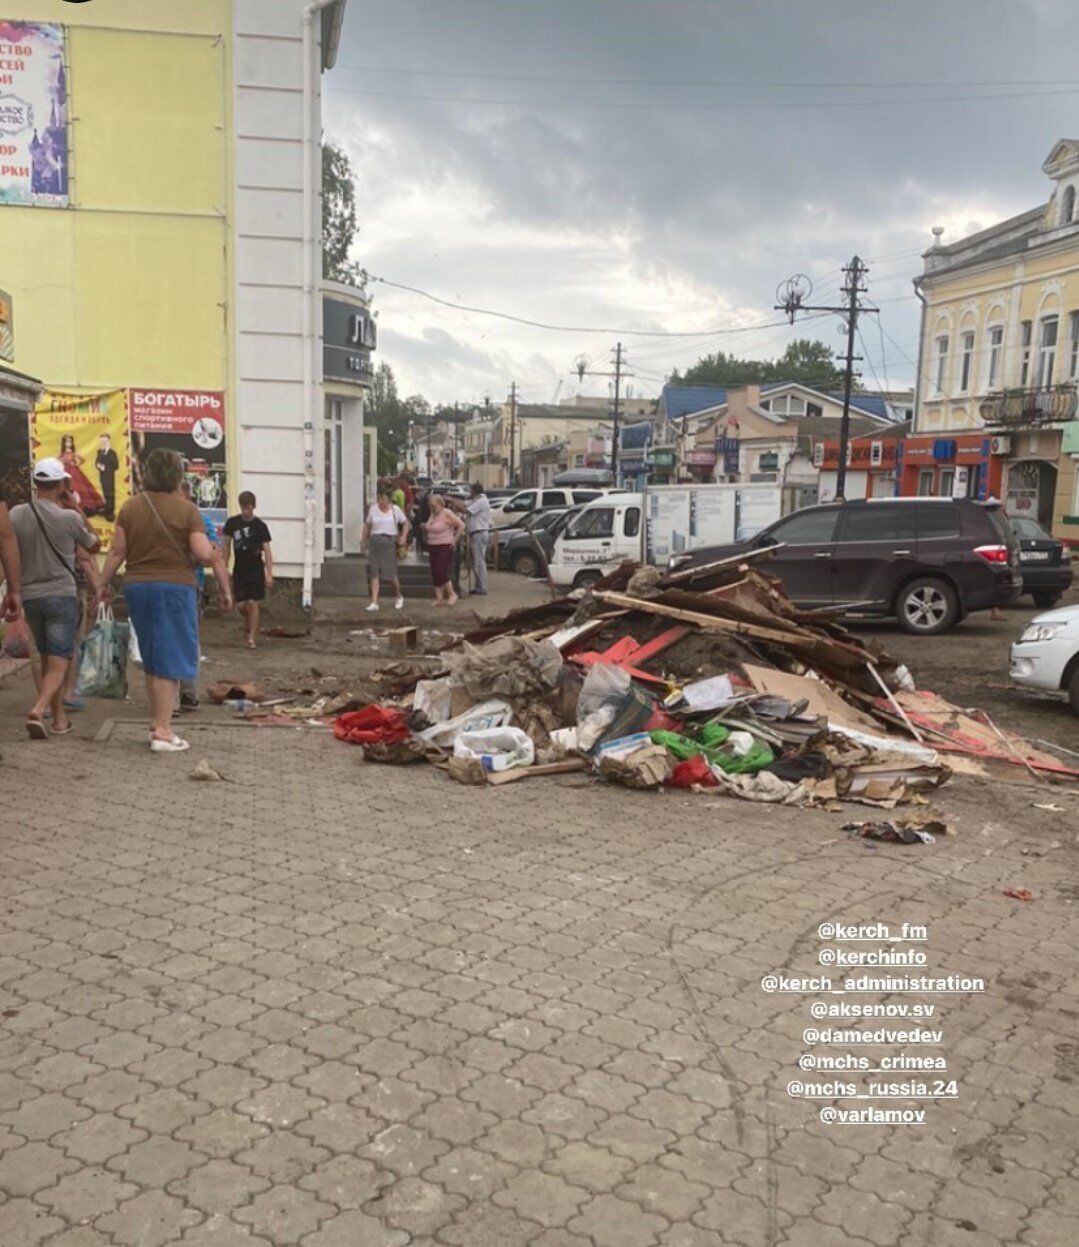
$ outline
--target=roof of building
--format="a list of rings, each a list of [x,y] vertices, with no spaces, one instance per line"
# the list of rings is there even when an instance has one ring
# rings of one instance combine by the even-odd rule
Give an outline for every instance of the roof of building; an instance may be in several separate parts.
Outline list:
[[[798,420],[799,436],[815,441],[839,439],[841,430],[842,416],[812,416]],[[876,440],[886,437],[904,437],[909,425],[893,424],[883,430],[878,421],[869,418],[851,415],[849,435],[853,438],[870,437]]]
[[[851,408],[889,421],[892,419],[887,400],[878,394],[853,393],[851,397]],[[845,398],[842,392],[832,392],[826,396],[841,406]]]
[[[726,403],[728,388],[724,386],[689,386],[668,384],[663,387],[661,402],[668,419],[674,420]]]
[[[649,420],[638,423],[623,425],[620,430],[620,448],[625,449],[638,449],[647,446],[651,441],[653,425]]]

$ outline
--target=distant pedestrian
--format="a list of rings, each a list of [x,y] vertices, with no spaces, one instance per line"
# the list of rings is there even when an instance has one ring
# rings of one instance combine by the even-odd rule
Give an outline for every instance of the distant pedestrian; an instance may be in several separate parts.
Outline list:
[[[473,482],[470,489],[471,496],[469,501],[464,504],[468,515],[466,526],[473,568],[473,594],[486,595],[488,590],[487,579],[486,553],[492,524],[490,503],[480,482]]]
[[[455,547],[465,529],[465,523],[450,510],[440,495],[432,493],[430,499],[430,518],[423,526],[427,548],[436,604],[453,605],[459,600],[451,582],[452,569]]]
[[[377,500],[369,509],[361,534],[361,553],[368,554],[368,572],[371,600],[365,611],[376,613],[379,609],[379,596],[382,583],[389,582],[395,595],[395,609],[401,610],[404,605],[399,576],[398,551],[408,542],[409,522],[403,511],[393,502],[389,487],[384,484],[379,489]]]
[[[15,507],[11,513],[11,524],[18,542],[22,574],[23,609],[41,661],[37,698],[29,712],[26,725],[30,738],[45,741],[50,734],[45,722],[46,711],[51,709],[53,735],[65,735],[73,729],[63,704],[63,690],[68,669],[73,658],[79,621],[79,604],[76,568],[76,548],[95,553],[101,544],[78,512],[64,506],[71,488],[67,467],[55,457],[40,460],[32,473],[37,499]]]
[[[408,498],[402,483],[401,479],[396,479],[391,484],[391,497],[393,504],[399,508],[403,513],[407,514],[409,509],[408,504]]]
[[[240,514],[229,518],[223,527],[224,561],[228,564],[230,553],[234,553],[233,584],[233,596],[244,619],[245,646],[250,649],[256,648],[259,626],[260,604],[273,584],[273,565],[270,530],[263,520],[255,515],[257,501],[253,492],[245,491],[239,495]]]
[[[150,747],[153,752],[172,753],[186,750],[190,746],[172,731],[172,721],[180,681],[197,679],[200,659],[195,563],[212,566],[219,588],[219,604],[224,612],[232,608],[232,591],[222,557],[208,540],[198,508],[182,495],[183,461],[177,452],[157,447],[146,456],[143,474],[144,491],[126,502],[119,513],[113,542],[102,573],[106,588],[122,564],[126,563],[124,594],[141,651],[150,709]],[[98,597],[102,601],[107,588]]]

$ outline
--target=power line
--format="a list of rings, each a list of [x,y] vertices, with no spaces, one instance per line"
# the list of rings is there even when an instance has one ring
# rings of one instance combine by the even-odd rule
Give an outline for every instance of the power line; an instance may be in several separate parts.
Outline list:
[[[645,330],[596,326],[587,327],[564,325],[542,322],[496,310],[463,304],[443,298],[425,290],[368,274],[369,281],[418,295],[436,304],[467,313],[484,315],[531,327],[557,332],[598,333],[640,337],[667,338],[701,338],[740,333],[783,325],[784,321],[767,322],[762,324],[736,327],[718,327],[706,330],[692,331]]]
[[[516,74],[357,64],[350,64],[338,61],[335,68],[368,73],[372,72],[408,76],[455,78],[470,80],[512,81],[580,85],[626,85],[692,87],[753,88],[762,86],[760,78],[744,79],[655,79],[604,77],[589,77]],[[814,80],[774,82],[770,80],[765,86],[772,91],[777,86],[816,89],[858,88],[875,89],[920,89],[937,85],[932,81],[898,80],[849,81],[837,80],[830,81]],[[1079,79],[1022,79],[1004,80],[996,78],[985,80],[966,80],[950,82],[951,87],[977,87],[1050,86],[1079,85]]]
[[[774,111],[818,109],[855,109],[859,111],[874,107],[927,105],[1079,95],[1079,86],[1043,91],[1000,92],[980,95],[920,96],[903,99],[872,99],[841,101],[779,101],[719,103],[669,102],[652,101],[639,103],[566,99],[558,100],[528,100],[473,96],[424,94],[331,86],[324,88],[325,93],[354,95],[367,97],[469,105],[505,106],[514,108],[571,110],[580,108],[621,111],[696,111],[719,112]]]

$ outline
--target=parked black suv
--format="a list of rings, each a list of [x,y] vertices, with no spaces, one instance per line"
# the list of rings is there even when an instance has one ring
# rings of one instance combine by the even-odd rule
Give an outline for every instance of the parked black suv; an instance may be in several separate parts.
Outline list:
[[[766,570],[779,577],[793,602],[808,607],[849,604],[860,613],[895,615],[908,632],[928,635],[942,632],[970,613],[1016,601],[1022,590],[1018,539],[999,506],[960,499],[916,497],[872,499],[805,508],[770,525],[747,542],[697,549],[677,562],[678,570],[701,565],[771,544],[778,547]]]

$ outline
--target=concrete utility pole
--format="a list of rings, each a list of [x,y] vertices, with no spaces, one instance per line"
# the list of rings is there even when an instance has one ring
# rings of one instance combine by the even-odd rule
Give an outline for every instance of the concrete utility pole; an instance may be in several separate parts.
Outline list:
[[[856,254],[843,270],[846,275],[846,281],[842,291],[846,301],[840,306],[809,305],[806,301],[812,293],[812,282],[803,274],[792,276],[777,289],[777,310],[785,310],[792,325],[798,311],[834,312],[846,318],[847,346],[845,354],[844,399],[840,430],[839,459],[837,467],[836,500],[844,501],[850,428],[850,404],[854,375],[854,362],[861,359],[854,355],[854,342],[857,331],[858,316],[865,311],[879,314],[879,309],[871,305],[859,302],[858,295],[867,291],[863,279],[869,270]]]
[[[515,454],[516,432],[517,398],[517,391],[516,382],[512,382],[510,389],[510,439],[509,462],[509,487],[516,487],[516,469]]]

